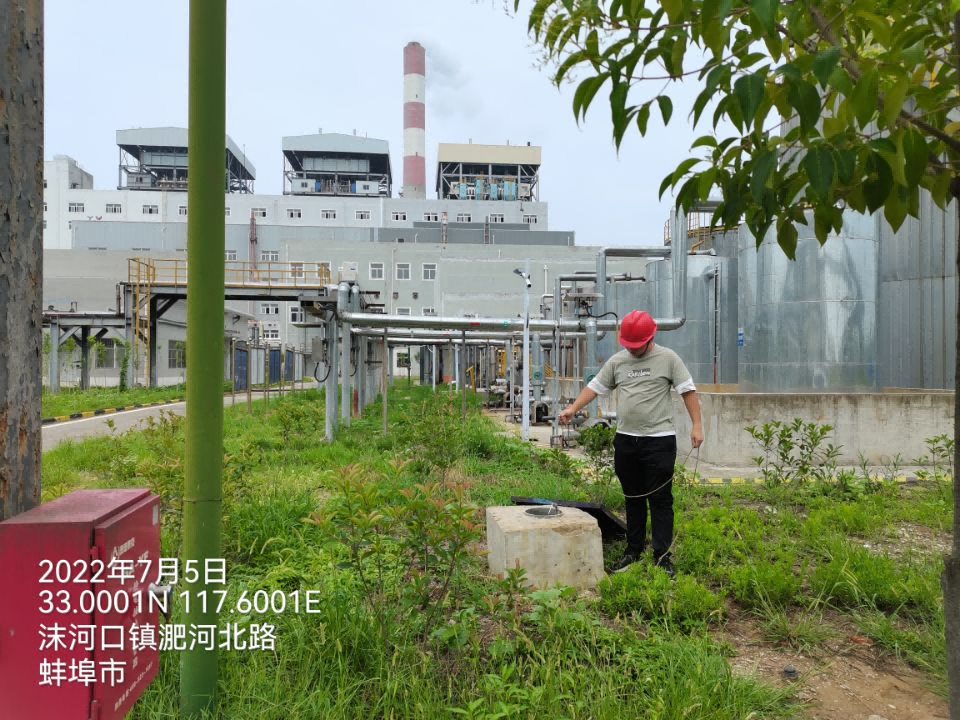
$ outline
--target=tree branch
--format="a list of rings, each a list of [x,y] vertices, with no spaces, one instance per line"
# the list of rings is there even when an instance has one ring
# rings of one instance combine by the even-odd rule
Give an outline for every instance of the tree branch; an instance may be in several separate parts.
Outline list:
[[[856,58],[849,57],[844,51],[819,8],[811,6],[810,14],[818,28],[822,37],[829,43],[841,49],[841,62],[855,83],[859,81],[862,75],[856,62]],[[899,115],[900,119],[920,129],[939,140],[956,152],[960,153],[960,139],[954,138],[918,117],[904,110],[900,110]],[[884,98],[878,98],[878,107],[882,112],[884,105]],[[807,50],[812,53],[816,50],[815,46]],[[785,31],[782,25],[780,30]]]

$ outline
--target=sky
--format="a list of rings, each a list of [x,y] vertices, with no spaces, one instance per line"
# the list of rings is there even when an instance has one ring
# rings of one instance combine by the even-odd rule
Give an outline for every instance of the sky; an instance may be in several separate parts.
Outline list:
[[[543,147],[539,198],[549,203],[549,229],[575,232],[577,245],[660,245],[672,198],[657,199],[660,182],[686,157],[695,134],[686,121],[696,88],[681,86],[674,92],[674,120],[664,129],[655,110],[645,139],[633,127],[617,153],[611,137],[608,94],[601,90],[579,128],[572,111],[573,84],[557,88],[539,63],[537,50],[526,30],[530,0],[525,0],[515,18],[506,13],[503,0],[249,0],[228,1],[227,132],[257,168],[256,192],[278,194],[282,191],[281,137],[322,131],[364,134],[389,141],[395,196],[402,186],[402,50],[409,41],[421,42],[427,53],[426,134],[428,197],[434,196],[437,143],[454,142],[534,144]],[[96,188],[116,187],[118,158],[115,131],[122,128],[187,125],[188,0],[96,0],[93,4],[71,0],[45,0],[45,156],[68,154],[94,175]]]

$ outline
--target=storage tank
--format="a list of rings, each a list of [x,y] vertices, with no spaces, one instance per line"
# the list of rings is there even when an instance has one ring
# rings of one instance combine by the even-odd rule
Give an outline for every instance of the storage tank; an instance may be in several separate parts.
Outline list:
[[[737,383],[737,260],[707,255],[692,255],[687,257],[687,295],[686,318],[683,326],[677,330],[658,332],[656,342],[677,352],[690,372],[696,384]],[[672,283],[672,263],[668,260],[659,260],[648,264],[647,269],[650,302],[647,307],[641,307],[657,317],[664,317],[671,309]],[[629,312],[630,307],[624,307],[622,312]]]
[[[790,261],[777,244],[773,228],[758,250],[753,236],[744,225],[739,230],[739,274],[740,316],[743,329],[743,346],[739,348],[739,382],[742,391],[789,392],[836,391],[873,391],[877,384],[877,304],[878,248],[874,217],[845,211],[840,234],[832,234],[822,248],[814,235],[812,213],[808,219],[809,225],[798,225],[796,261]]]

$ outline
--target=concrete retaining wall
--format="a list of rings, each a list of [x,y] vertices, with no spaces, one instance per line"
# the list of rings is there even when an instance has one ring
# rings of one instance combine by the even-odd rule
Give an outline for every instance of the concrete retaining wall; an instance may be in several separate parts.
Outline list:
[[[798,417],[805,421],[832,425],[834,429],[830,442],[842,446],[839,462],[846,465],[858,465],[858,453],[863,453],[870,463],[882,464],[898,453],[907,464],[927,453],[925,440],[938,434],[953,434],[954,394],[948,391],[891,391],[879,393],[837,394],[700,393],[703,423],[706,440],[699,453],[702,462],[735,467],[753,466],[752,458],[759,454],[759,446],[744,428],[751,425],[759,426],[774,420],[789,422]],[[689,452],[690,421],[681,398],[674,396],[675,414],[678,433],[678,451],[681,458]]]

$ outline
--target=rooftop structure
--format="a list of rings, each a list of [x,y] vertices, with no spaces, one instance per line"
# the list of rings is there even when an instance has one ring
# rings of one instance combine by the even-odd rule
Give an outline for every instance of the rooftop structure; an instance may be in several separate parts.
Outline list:
[[[539,168],[541,163],[541,147],[528,144],[519,146],[470,144],[438,144],[437,194],[439,198],[480,200],[537,201]]]
[[[176,127],[158,127],[118,130],[116,136],[119,149],[118,189],[159,190],[186,190],[188,171],[188,129]],[[225,193],[252,193],[256,169],[230,137],[225,136]]]
[[[309,195],[381,196],[390,197],[392,190],[392,178],[388,143],[384,140],[337,133],[321,133],[317,134],[285,137],[281,140],[284,159],[284,194]]]

